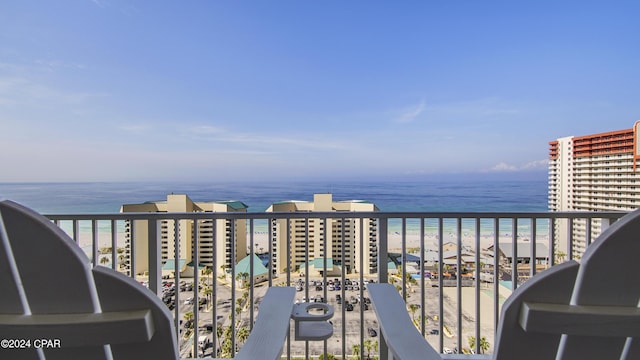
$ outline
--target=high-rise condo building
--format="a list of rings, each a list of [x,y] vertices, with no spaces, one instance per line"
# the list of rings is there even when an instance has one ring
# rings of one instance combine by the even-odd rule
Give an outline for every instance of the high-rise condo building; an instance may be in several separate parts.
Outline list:
[[[343,266],[348,274],[361,271],[366,274],[372,274],[377,272],[377,224],[375,219],[364,219],[361,224],[360,219],[330,219],[324,220],[311,218],[305,219],[290,219],[287,227],[287,219],[272,220],[271,224],[270,239],[273,250],[271,254],[271,270],[275,273],[283,272],[287,269],[303,271],[309,265],[309,271],[322,272],[326,266],[328,274],[335,273]],[[365,201],[333,201],[332,194],[315,194],[313,202],[303,201],[285,201],[272,204],[266,211],[271,212],[369,212],[378,211],[377,207],[372,203]],[[290,265],[287,264],[287,254],[290,258]],[[327,258],[326,265],[321,259]],[[290,242],[287,247],[287,238]]]
[[[549,210],[554,211],[623,211],[634,210],[640,206],[640,177],[637,172],[638,159],[640,158],[640,145],[638,135],[640,128],[640,121],[637,121],[632,128],[590,135],[565,137],[550,142],[549,165]],[[587,223],[583,220],[575,220],[570,229],[566,220],[556,221],[555,230],[558,241],[558,250],[566,253],[568,249],[568,228],[573,232],[573,246],[571,250],[573,257],[580,256],[584,251],[589,239],[586,238]],[[592,240],[608,225],[595,220],[591,222]]]
[[[216,272],[222,273],[222,266],[229,268],[237,263],[247,255],[246,232],[246,220],[198,220],[197,233],[193,220],[184,219],[179,221],[167,220],[161,220],[161,260],[164,265],[163,272],[171,272],[175,267],[175,261],[179,262],[178,268],[183,269],[194,260],[194,240],[198,238],[198,264],[213,267],[215,255]],[[247,204],[237,201],[194,202],[186,195],[182,194],[169,194],[166,201],[154,201],[137,204],[122,205],[121,213],[140,212],[247,212]],[[135,274],[141,274],[149,270],[148,248],[149,242],[147,220],[135,220],[132,228],[131,223],[126,224],[126,264],[131,264],[131,239],[134,238],[133,247]],[[179,254],[176,254],[176,242],[177,242]],[[235,239],[235,247],[231,245]]]

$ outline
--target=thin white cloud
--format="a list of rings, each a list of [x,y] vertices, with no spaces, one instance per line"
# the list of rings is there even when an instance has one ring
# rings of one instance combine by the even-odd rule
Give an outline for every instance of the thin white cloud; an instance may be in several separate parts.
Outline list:
[[[87,66],[79,63],[65,62],[57,60],[38,59],[33,62],[37,66],[51,71],[55,71],[59,69],[63,69],[82,70],[87,69]]]
[[[540,160],[532,161],[523,165],[521,169],[544,169],[548,168],[549,163],[547,159],[543,159],[545,160]]]
[[[5,78],[0,78],[0,103],[5,104],[17,104],[24,105],[36,102],[40,103],[44,101],[59,104],[75,104],[84,102],[88,99],[107,96],[107,94],[101,93],[78,92],[58,90],[49,86],[31,81],[25,78],[15,77],[9,77]]]
[[[518,166],[509,164],[505,162],[501,162],[492,167],[489,171],[496,172],[511,172],[529,170],[539,170],[546,169],[548,165],[548,160],[536,160]]]
[[[418,104],[405,109],[402,112],[399,116],[395,118],[395,122],[402,123],[406,123],[413,122],[421,114],[425,111],[426,107],[426,103],[423,98]]]
[[[501,162],[491,168],[491,171],[515,171],[519,169],[516,166],[510,165],[504,162]]]
[[[218,134],[223,132],[224,131],[222,128],[209,125],[198,125],[200,126],[195,126],[188,129],[191,133],[198,135],[205,135]]]

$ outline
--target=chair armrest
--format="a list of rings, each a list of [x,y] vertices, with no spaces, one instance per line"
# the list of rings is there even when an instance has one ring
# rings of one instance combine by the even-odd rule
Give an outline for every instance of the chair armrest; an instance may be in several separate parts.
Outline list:
[[[598,306],[576,305],[522,302],[519,321],[522,328],[528,332],[576,335],[587,336],[623,337],[640,337],[640,308],[636,307],[610,306]]]
[[[441,358],[440,354],[434,350],[422,336],[411,320],[408,314],[405,303],[394,286],[390,284],[383,283],[381,284],[371,284],[367,285],[369,293],[378,321],[382,334],[391,354],[393,354],[393,358],[398,360],[409,359],[440,360]]]
[[[145,309],[136,311],[127,311],[109,312],[94,314],[45,314],[23,315],[0,314],[0,338],[43,339],[58,339],[64,347],[92,346],[110,344],[119,344],[147,342],[152,338],[155,330],[150,311]]]
[[[295,288],[291,287],[271,287],[267,291],[262,301],[259,305],[258,316],[249,337],[234,359],[241,360],[252,360],[256,359],[273,360],[279,359],[282,353],[284,342],[289,332],[289,327],[290,319],[295,297]]]

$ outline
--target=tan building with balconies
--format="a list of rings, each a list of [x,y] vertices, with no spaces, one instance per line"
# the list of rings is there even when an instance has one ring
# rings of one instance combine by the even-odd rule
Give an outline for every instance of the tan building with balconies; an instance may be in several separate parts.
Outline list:
[[[283,272],[288,269],[299,270],[301,265],[305,268],[315,259],[331,258],[332,264],[326,265],[330,268],[344,266],[347,273],[353,273],[361,271],[367,274],[377,273],[377,223],[375,219],[365,219],[362,223],[357,219],[319,219],[311,218],[290,219],[288,227],[286,218],[271,221],[270,239],[273,250],[271,254],[271,270],[275,273]],[[290,200],[272,204],[266,212],[370,212],[379,210],[372,202],[353,200],[345,201],[333,201],[332,194],[314,194],[314,202]],[[290,265],[286,263],[288,254],[290,258]],[[286,245],[289,238],[289,247]],[[316,271],[321,270],[316,267]]]
[[[640,157],[640,145],[638,135],[640,128],[640,121],[637,121],[632,128],[628,129],[575,137],[566,137],[550,142],[549,165],[549,210],[554,211],[629,211],[640,207],[640,176],[637,171],[637,162]],[[587,245],[587,223],[583,220],[575,220],[570,228],[573,233],[573,241],[572,256],[577,257],[583,253]],[[566,253],[569,236],[567,220],[556,221],[555,228],[558,250]],[[607,225],[598,220],[593,220],[590,225],[593,239],[597,237]]]
[[[184,219],[179,221],[167,220],[161,220],[161,259],[163,264],[174,264],[177,258],[181,268],[192,263],[195,257],[193,253],[195,239],[198,239],[198,260],[200,265],[213,267],[215,255],[216,272],[221,273],[221,265],[229,268],[237,263],[247,255],[246,228],[246,220],[238,220],[233,223],[229,220],[198,220],[197,233],[193,220]],[[192,212],[247,212],[247,205],[239,201],[193,202],[186,194],[169,194],[166,201],[152,201],[139,204],[130,204],[122,205],[120,213],[137,212],[173,212],[177,213]],[[135,256],[135,274],[141,274],[149,270],[149,264],[148,253],[149,239],[147,220],[135,220],[133,225],[129,222],[126,227],[126,249],[125,254],[127,267],[131,262],[131,253],[130,248],[132,236],[134,245],[133,252]],[[235,247],[230,246],[235,240]],[[176,242],[178,247],[176,255]]]

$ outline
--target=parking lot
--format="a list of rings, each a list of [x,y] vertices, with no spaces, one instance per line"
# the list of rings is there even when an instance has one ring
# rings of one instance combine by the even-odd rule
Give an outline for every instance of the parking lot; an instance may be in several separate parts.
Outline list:
[[[336,355],[342,354],[344,349],[347,354],[352,354],[353,344],[360,344],[361,339],[369,339],[373,342],[379,341],[379,331],[375,313],[368,299],[367,284],[354,280],[328,279],[325,283],[320,279],[309,279],[308,286],[303,278],[292,279],[292,286],[296,287],[296,302],[324,302],[334,307],[334,317],[330,320],[333,325],[334,333],[326,342],[327,352]],[[169,306],[178,306],[181,319],[180,332],[184,333],[186,326],[183,317],[185,313],[200,307],[198,315],[198,334],[192,338],[196,340],[184,339],[180,342],[180,355],[186,358],[193,347],[192,341],[197,341],[198,337],[203,335],[207,337],[209,345],[205,347],[204,356],[212,356],[214,323],[218,323],[226,327],[230,324],[229,315],[233,309],[230,287],[219,283],[216,287],[215,300],[217,304],[215,311],[215,322],[213,308],[204,304],[196,307],[192,300],[196,291],[187,285],[183,291],[179,291],[177,301],[174,295],[167,296]],[[455,336],[457,332],[457,308],[455,301],[445,296],[443,309],[444,313],[443,320],[450,333],[441,334],[437,318],[439,306],[439,288],[431,286],[427,279],[425,290],[425,303],[427,319],[426,330],[426,338],[434,347],[439,348],[440,339],[442,335],[444,351],[457,349],[460,342],[463,347],[468,347],[467,337],[474,332],[476,322],[464,315],[462,321],[463,331],[463,339],[459,342]],[[325,341],[311,342],[295,341],[292,326],[289,346],[292,356],[303,356],[306,352],[311,356],[317,356],[323,353],[325,348]],[[261,300],[267,288],[266,284],[259,284],[254,287],[254,314],[256,314]],[[420,304],[420,288],[415,286],[408,289],[408,304]],[[249,309],[245,308],[237,315],[236,320],[240,319],[248,327]],[[493,341],[493,329],[482,327],[482,334],[488,334],[487,339]],[[238,289],[235,299],[240,298],[243,291]],[[419,309],[414,316],[419,323]],[[171,294],[172,290],[167,290],[167,294]],[[366,356],[366,349],[361,350]]]
[[[342,354],[344,338],[346,353],[351,354],[353,344],[360,344],[361,329],[364,329],[364,339],[369,338],[373,341],[378,340],[378,327],[374,311],[369,303],[365,284],[360,284],[359,281],[346,279],[344,283],[337,279],[329,280],[325,284],[319,279],[309,280],[309,286],[305,286],[304,281],[300,279],[293,283],[298,291],[295,301],[305,302],[307,298],[312,302],[321,300],[334,307],[334,316],[331,320],[334,330],[333,336],[327,340],[327,352],[333,354]],[[291,356],[305,355],[306,342],[291,341]],[[308,343],[310,356],[318,356],[324,352],[324,341]],[[291,339],[295,338],[292,332]],[[370,327],[372,332],[367,331]]]

